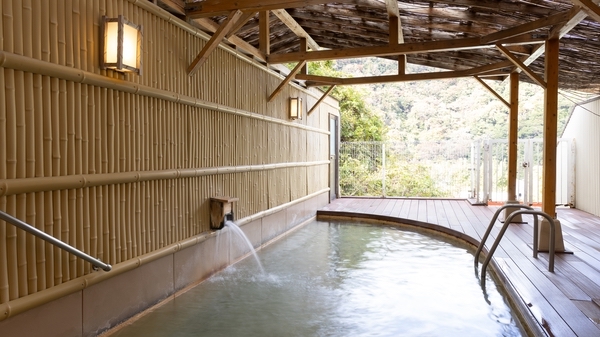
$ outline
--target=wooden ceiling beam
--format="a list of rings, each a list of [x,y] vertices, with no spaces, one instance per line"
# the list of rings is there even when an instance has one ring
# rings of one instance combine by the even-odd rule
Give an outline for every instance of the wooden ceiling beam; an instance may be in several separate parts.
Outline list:
[[[507,29],[482,37],[481,41],[483,44],[492,43],[498,42],[498,41],[518,36],[524,34],[546,27],[555,25],[564,22],[568,21],[572,15],[570,10],[553,15]]]
[[[236,36],[232,36],[227,40],[237,47],[255,57],[261,61],[266,62],[266,54],[257,49],[247,42],[240,38]],[[219,25],[212,20],[207,18],[200,18],[192,21],[192,22],[206,30],[213,33],[219,29]]]
[[[571,0],[571,2],[583,8],[584,11],[597,22],[599,22],[600,24],[600,8],[598,5],[599,1],[597,0],[591,1],[593,0]]]
[[[469,77],[493,72],[511,65],[509,61],[503,61],[497,63],[463,70],[434,72],[414,74],[404,74],[362,77],[344,78],[338,78],[322,76],[298,74],[294,77],[299,80],[307,80],[307,86],[313,86],[326,84],[345,85],[369,84],[412,81],[427,80],[444,79],[464,77]],[[502,73],[497,72],[493,75],[497,76]]]
[[[394,45],[340,49],[324,50],[308,52],[301,51],[296,53],[280,54],[271,54],[268,58],[268,63],[281,63],[294,62],[302,60],[313,61],[364,57],[377,56],[387,56],[431,52],[437,52],[453,50],[489,48],[494,46],[481,46],[479,38],[460,39],[422,42],[416,43],[409,43]]]
[[[316,51],[320,49],[319,45],[313,39],[296,21],[285,9],[277,9],[272,11],[274,15],[275,15],[292,31],[299,37],[306,39],[308,45],[312,50]]]
[[[543,78],[542,78],[534,72],[518,58],[515,56],[505,47],[501,45],[497,45],[497,48],[512,62],[530,77],[534,82],[538,84],[544,88],[546,88],[546,83]]]
[[[206,0],[199,2],[190,2],[186,4],[186,14],[188,19],[217,16],[223,15],[235,10],[260,12],[259,11],[301,7],[309,5],[317,5],[330,2],[330,0],[247,0],[233,1],[211,0]],[[354,3],[354,0],[335,0],[339,3]]]

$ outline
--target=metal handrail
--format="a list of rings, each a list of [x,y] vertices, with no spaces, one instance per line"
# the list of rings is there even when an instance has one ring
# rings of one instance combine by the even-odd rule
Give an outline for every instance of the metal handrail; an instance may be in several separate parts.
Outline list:
[[[95,267],[101,268],[103,270],[108,272],[112,269],[111,265],[105,263],[69,245],[26,223],[21,220],[10,215],[0,210],[0,219],[5,221],[29,233],[62,249],[67,251],[72,254],[89,262]]]
[[[485,273],[488,265],[492,258],[492,256],[510,223],[515,216],[525,214],[534,215],[533,236],[533,257],[537,259],[538,251],[538,216],[543,216],[548,220],[550,227],[549,250],[549,261],[548,272],[554,272],[555,239],[555,225],[554,220],[551,216],[544,212],[535,210],[521,210],[513,213],[507,218],[503,226],[486,257],[486,258],[482,265],[481,276],[480,282],[483,287],[485,284]]]
[[[484,247],[487,240],[496,221],[502,211],[508,208],[524,208],[529,210],[533,210],[533,208],[529,206],[525,205],[517,204],[509,204],[500,207],[495,213],[490,222],[487,229],[482,238],[475,254],[474,263],[475,268],[479,267],[478,266],[479,258],[480,254]]]

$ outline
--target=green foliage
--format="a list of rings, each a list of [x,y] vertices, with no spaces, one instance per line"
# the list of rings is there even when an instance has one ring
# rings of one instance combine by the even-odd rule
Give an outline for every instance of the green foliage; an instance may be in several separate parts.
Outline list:
[[[386,130],[385,125],[381,117],[373,111],[365,99],[367,94],[365,90],[361,90],[355,87],[347,86],[338,86],[333,90],[331,95],[340,102],[341,128],[341,141],[382,141],[385,137]],[[333,69],[334,61],[324,61],[320,62],[312,62],[308,64],[309,73],[315,75],[338,77],[348,77],[341,72]]]

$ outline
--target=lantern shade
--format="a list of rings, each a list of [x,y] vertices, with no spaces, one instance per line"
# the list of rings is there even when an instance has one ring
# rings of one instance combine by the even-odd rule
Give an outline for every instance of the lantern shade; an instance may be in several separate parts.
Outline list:
[[[134,72],[141,75],[141,43],[142,33],[141,26],[135,25],[128,21],[120,14],[117,18],[111,18],[103,17],[103,27],[104,35],[103,54],[101,60],[101,65],[102,69],[111,69],[123,72]]]
[[[293,119],[302,119],[302,98],[292,97],[291,97],[289,101],[289,105],[290,118]]]

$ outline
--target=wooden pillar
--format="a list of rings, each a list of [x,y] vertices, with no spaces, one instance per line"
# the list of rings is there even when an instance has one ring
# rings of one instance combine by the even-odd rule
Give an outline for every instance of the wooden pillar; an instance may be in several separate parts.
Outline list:
[[[557,164],[556,160],[558,108],[558,83],[559,61],[559,38],[552,38],[546,41],[545,48],[545,79],[546,83],[545,96],[544,125],[544,133],[543,138],[544,146],[543,150],[542,211],[550,215],[553,219],[556,234],[555,239],[555,252],[565,252],[561,224],[556,217],[556,168]],[[538,247],[540,251],[546,251],[549,249],[550,231],[550,225],[545,218],[540,224],[538,231]]]
[[[517,177],[518,131],[519,92],[519,72],[512,72],[510,75],[510,97],[509,112],[508,135],[508,175],[507,179],[508,185],[507,195],[508,199],[505,204],[506,205],[514,204],[518,206],[516,191]],[[521,209],[518,207],[510,207],[505,209],[504,215],[504,219],[507,219],[512,213]],[[523,221],[521,215],[517,215],[512,218],[512,223],[522,223]],[[483,81],[479,80],[484,84]]]
[[[558,108],[558,82],[559,60],[559,40],[555,38],[546,41],[545,62],[545,80],[547,84],[545,92],[545,98],[543,148],[543,161],[542,210],[554,218],[556,218],[556,160]]]
[[[517,169],[518,121],[519,90],[519,72],[512,72],[510,75],[510,103],[509,122],[508,145],[508,201],[517,201],[516,189],[517,181]]]

